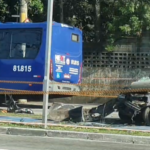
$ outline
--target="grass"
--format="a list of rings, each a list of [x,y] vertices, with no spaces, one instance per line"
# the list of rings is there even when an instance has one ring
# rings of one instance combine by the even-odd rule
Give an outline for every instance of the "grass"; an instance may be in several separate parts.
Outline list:
[[[127,131],[111,129],[108,128],[104,129],[100,128],[96,128],[80,127],[60,126],[61,125],[56,126],[50,125],[52,126],[48,126],[47,129],[48,130],[54,130],[69,131],[83,132],[94,133],[98,133],[113,134],[129,135],[134,136],[150,136],[150,132],[134,131]],[[21,128],[36,129],[43,129],[45,128],[41,125],[27,125],[23,124],[7,123],[0,123],[0,126],[3,127],[17,127]]]
[[[127,135],[138,136],[150,136],[150,132],[134,131],[129,130],[131,131],[116,130],[112,130],[108,128],[101,128],[83,127],[69,126],[65,125],[63,126],[64,123],[62,122],[60,126],[58,123],[57,127],[55,124],[55,126],[51,125],[47,127],[47,130],[54,130],[71,131],[81,132],[98,133],[115,134]],[[27,128],[34,129],[32,128],[37,129],[44,129],[44,126],[43,125],[33,124],[17,123],[8,123],[0,122],[0,126],[3,127],[12,127]],[[23,118],[27,117],[35,119],[42,119],[42,115],[26,114],[4,113],[0,112],[0,116],[6,116],[19,117]]]

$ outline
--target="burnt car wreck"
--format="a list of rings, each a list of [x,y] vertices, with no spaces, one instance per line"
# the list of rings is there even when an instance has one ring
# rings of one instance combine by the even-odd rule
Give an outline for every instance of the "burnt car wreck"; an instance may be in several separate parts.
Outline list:
[[[111,100],[103,104],[96,107],[90,108],[92,109],[86,110],[82,107],[84,106],[76,106],[67,104],[59,103],[53,103],[53,104],[50,108],[49,112],[49,116],[48,118],[55,121],[68,121],[70,120],[74,122],[84,122],[82,121],[88,122],[88,121],[92,122],[99,121],[97,122],[103,121],[104,118],[113,112],[117,110],[119,116],[121,120],[127,123],[143,123],[148,126],[150,126],[150,94],[148,93],[150,85],[150,79],[148,78],[145,80],[141,79],[141,80],[131,83],[130,87],[124,89],[124,90],[129,89],[147,89],[147,92],[127,92],[123,94],[118,95],[118,98],[114,99]]]

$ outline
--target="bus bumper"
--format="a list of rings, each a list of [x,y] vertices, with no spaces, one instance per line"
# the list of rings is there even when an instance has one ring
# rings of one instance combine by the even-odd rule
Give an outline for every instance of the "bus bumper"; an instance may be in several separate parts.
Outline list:
[[[69,84],[65,83],[61,83],[52,81],[52,82],[49,83],[49,91],[53,91],[60,92],[58,91],[63,92],[61,91],[65,92],[66,90],[66,92],[77,91],[81,91],[80,86],[73,84],[71,84],[67,83]]]

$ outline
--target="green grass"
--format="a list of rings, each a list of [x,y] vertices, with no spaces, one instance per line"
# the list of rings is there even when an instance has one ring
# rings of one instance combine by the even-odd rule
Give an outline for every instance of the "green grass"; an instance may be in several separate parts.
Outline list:
[[[47,130],[57,130],[70,131],[83,132],[98,133],[115,134],[129,135],[142,136],[150,136],[150,133],[146,132],[136,131],[130,131],[114,130],[110,130],[108,127],[107,129],[101,128],[83,127],[79,127],[73,126],[75,127],[66,126],[67,124],[63,122],[59,124],[57,125],[59,126],[54,126],[52,125],[47,127]],[[27,125],[23,123],[22,124],[12,123],[6,123],[0,122],[0,126],[3,127],[16,127],[23,128],[40,129],[44,129],[44,126],[40,125],[29,125],[29,124]],[[35,119],[42,119],[42,115],[26,114],[4,113],[0,112],[0,116],[6,116],[19,117],[23,118],[27,117]]]
[[[51,126],[53,125],[49,126],[48,125],[47,130],[54,130],[69,131],[83,132],[94,133],[98,133],[113,134],[129,135],[136,136],[150,136],[150,133],[146,132],[136,131],[125,131],[117,130],[105,129],[97,128],[79,127],[68,127],[58,126],[60,125],[56,126]],[[41,125],[27,125],[23,124],[7,123],[0,123],[0,126],[3,127],[14,127],[25,128],[34,129],[32,128],[37,129],[43,129],[45,128]]]

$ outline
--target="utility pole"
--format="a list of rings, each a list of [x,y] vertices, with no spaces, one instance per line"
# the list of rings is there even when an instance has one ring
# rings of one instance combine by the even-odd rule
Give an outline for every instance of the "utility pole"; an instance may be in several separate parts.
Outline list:
[[[27,0],[20,0],[20,21],[21,23],[25,21],[28,17],[28,7]]]
[[[47,20],[47,24],[46,37],[46,41],[45,58],[45,72],[43,84],[43,91],[48,93],[43,95],[43,114],[42,121],[44,124],[45,129],[47,126],[47,121],[48,109],[48,105],[49,93],[48,95],[49,90],[49,86],[50,80],[49,76],[50,72],[50,66],[51,54],[52,38],[52,30],[53,14],[53,4],[54,0],[46,0],[48,1]]]

